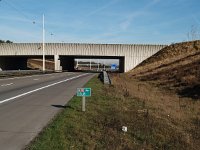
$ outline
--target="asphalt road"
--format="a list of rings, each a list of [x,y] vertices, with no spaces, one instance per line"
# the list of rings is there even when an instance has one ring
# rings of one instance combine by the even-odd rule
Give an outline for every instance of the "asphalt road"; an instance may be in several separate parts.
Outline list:
[[[62,108],[75,94],[77,88],[81,87],[91,79],[94,74],[78,73],[56,73],[58,74],[36,75],[25,77],[14,78],[6,79],[0,79],[0,150],[20,150],[24,148],[33,139]]]

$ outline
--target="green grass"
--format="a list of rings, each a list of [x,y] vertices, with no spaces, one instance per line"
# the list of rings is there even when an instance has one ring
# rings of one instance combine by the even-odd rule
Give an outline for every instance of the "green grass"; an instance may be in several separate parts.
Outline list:
[[[47,150],[78,149],[94,149],[116,148],[120,145],[120,147],[126,147],[129,149],[131,148],[127,144],[132,142],[123,137],[128,137],[128,134],[123,134],[121,130],[122,126],[123,125],[119,125],[120,120],[117,119],[117,114],[112,106],[114,106],[113,99],[109,98],[104,86],[95,76],[85,87],[92,87],[92,97],[86,98],[86,112],[81,112],[81,98],[76,96],[68,103],[66,108],[56,116],[53,120],[35,140],[27,149],[36,150],[42,150],[49,149]]]
[[[81,149],[109,149],[114,150],[123,149],[127,150],[132,149],[183,149],[187,148],[187,145],[183,144],[179,136],[173,136],[176,129],[172,129],[167,126],[164,119],[155,119],[150,113],[155,109],[148,108],[143,101],[136,98],[130,97],[122,92],[117,90],[114,86],[105,86],[99,81],[97,77],[94,77],[85,87],[92,87],[92,97],[86,98],[86,112],[81,112],[81,98],[76,96],[69,102],[64,110],[60,112],[44,130],[27,148],[31,150],[66,150],[70,149],[74,150]],[[128,132],[123,134],[122,130],[122,126],[128,126]],[[138,113],[138,110],[145,110],[143,109],[152,110],[144,113]]]

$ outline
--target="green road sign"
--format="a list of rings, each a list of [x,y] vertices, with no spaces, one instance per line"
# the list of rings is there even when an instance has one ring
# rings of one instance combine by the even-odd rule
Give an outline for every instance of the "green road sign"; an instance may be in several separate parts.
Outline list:
[[[91,88],[77,88],[77,96],[82,97],[90,97],[91,95]]]

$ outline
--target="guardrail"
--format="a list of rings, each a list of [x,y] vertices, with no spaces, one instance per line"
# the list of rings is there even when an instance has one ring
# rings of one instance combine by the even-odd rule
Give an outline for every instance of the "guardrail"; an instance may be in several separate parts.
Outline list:
[[[100,80],[105,84],[111,84],[111,81],[109,76],[107,72],[105,71],[104,71],[100,73],[99,76]]]

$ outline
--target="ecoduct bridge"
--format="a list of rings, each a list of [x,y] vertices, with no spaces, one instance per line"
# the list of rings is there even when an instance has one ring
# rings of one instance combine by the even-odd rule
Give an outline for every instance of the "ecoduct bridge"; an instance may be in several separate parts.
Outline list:
[[[45,43],[45,54],[46,58],[54,59],[55,65],[55,70],[66,70],[73,71],[74,67],[74,61],[76,58],[93,59],[119,59],[119,68],[120,72],[126,72],[134,68],[140,63],[147,58],[151,56],[166,46],[167,45],[152,45],[118,44],[93,44],[57,43]],[[3,70],[19,70],[17,69],[23,70],[27,68],[27,62],[28,58],[35,58],[40,57],[41,59],[42,53],[42,43],[14,43],[8,44],[2,43],[4,44],[0,44],[0,69]]]

